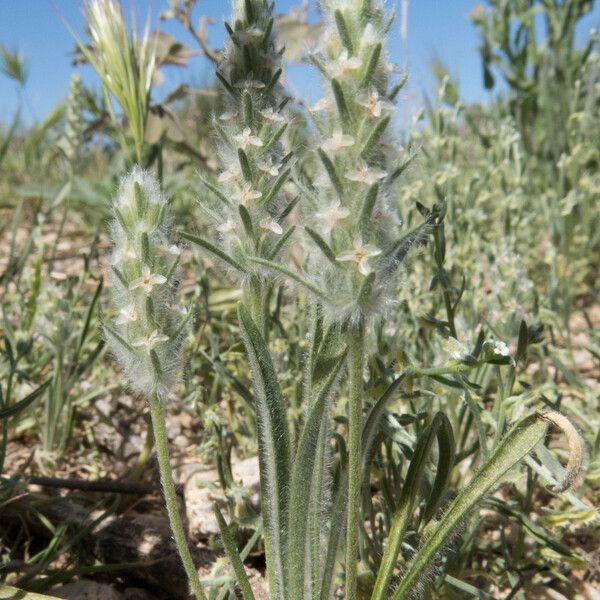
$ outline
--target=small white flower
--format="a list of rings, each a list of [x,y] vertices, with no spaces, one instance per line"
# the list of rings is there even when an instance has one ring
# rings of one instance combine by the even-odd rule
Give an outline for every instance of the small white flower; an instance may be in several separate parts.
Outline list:
[[[171,244],[167,249],[168,253],[174,256],[180,256],[181,254],[181,249],[175,244]]]
[[[224,183],[237,179],[240,175],[239,169],[236,164],[231,166],[231,167],[219,174],[218,181]]]
[[[267,109],[260,111],[260,113],[263,117],[266,120],[273,123],[278,122],[282,122],[286,119],[278,112],[274,111],[272,107],[268,107]]]
[[[379,93],[372,87],[368,94],[362,94],[357,97],[357,103],[364,108],[374,117],[379,118],[383,112],[393,110],[394,106],[392,103],[384,99],[380,99]]]
[[[375,28],[372,23],[368,23],[365,28],[360,39],[361,39],[361,46],[364,47],[372,44],[378,41],[381,37],[377,32]]]
[[[348,58],[348,52],[345,48],[338,58],[331,64],[329,68],[331,76],[337,78],[343,78],[350,72],[359,69],[362,65],[362,61],[357,57]]]
[[[362,183],[370,186],[387,176],[387,172],[374,168],[370,169],[367,165],[363,165],[358,169],[346,172],[345,177],[352,181]]]
[[[257,165],[259,170],[264,173],[275,177],[279,175],[282,164],[279,162],[273,164],[272,158],[269,156],[266,161],[262,162]]]
[[[223,234],[233,233],[236,229],[236,223],[231,219],[226,219],[228,220],[221,224],[216,227],[217,231]]]
[[[323,149],[328,151],[335,152],[340,150],[344,148],[352,146],[354,143],[354,139],[352,136],[344,134],[341,129],[336,129],[333,133],[331,138],[325,140],[322,145]]]
[[[344,252],[337,256],[336,260],[343,262],[348,261],[354,261],[362,275],[366,276],[370,274],[372,270],[369,264],[369,259],[380,255],[382,251],[374,246],[368,244],[364,245],[360,239],[355,241],[353,250]]]
[[[338,200],[325,209],[316,213],[315,216],[319,219],[323,221],[323,229],[325,233],[329,234],[333,228],[337,225],[338,222],[346,218],[351,214],[349,209],[342,207],[340,201]]]
[[[129,290],[133,290],[142,287],[147,294],[151,293],[154,285],[163,285],[167,280],[165,276],[158,274],[151,274],[149,266],[144,265],[142,269],[142,276],[130,283]]]
[[[277,235],[281,235],[283,233],[283,229],[277,221],[269,217],[268,217],[260,222],[260,226],[262,229],[269,230]]]
[[[241,134],[234,135],[233,138],[238,144],[239,147],[244,150],[251,146],[263,147],[263,142],[258,136],[253,136],[250,128],[246,127]]]
[[[124,325],[138,320],[138,316],[134,302],[119,311],[119,315],[116,321],[116,325]]]
[[[452,359],[457,360],[461,360],[468,352],[465,346],[461,343],[454,337],[450,336],[445,341],[444,346],[445,351],[449,354]]]
[[[256,26],[252,26],[254,27],[249,28],[244,31],[239,31],[235,32],[235,36],[241,43],[245,43],[252,42],[260,38],[264,35],[264,31]]]
[[[258,80],[246,79],[248,80],[243,80],[238,82],[234,84],[234,87],[241,89],[261,89],[265,87],[264,83]]]
[[[144,347],[148,352],[152,350],[159,344],[165,342],[169,340],[168,336],[161,333],[156,329],[146,337],[142,337],[132,341],[131,345],[134,347]]]
[[[332,101],[327,97],[323,97],[313,105],[313,106],[309,108],[309,112],[313,113],[331,109],[333,105]]]
[[[233,120],[237,118],[238,114],[236,111],[228,111],[223,113],[219,116],[219,120],[226,121],[228,121]]]
[[[262,193],[252,188],[250,183],[245,183],[243,187],[238,190],[233,196],[235,200],[244,205],[246,205],[250,200],[254,200],[262,197]]]
[[[495,341],[492,350],[495,355],[508,357],[510,354],[510,350],[508,346],[505,342],[501,341]]]
[[[121,262],[125,259],[135,260],[137,259],[137,255],[135,251],[127,241],[121,247],[117,249],[114,255],[112,263],[117,264]]]

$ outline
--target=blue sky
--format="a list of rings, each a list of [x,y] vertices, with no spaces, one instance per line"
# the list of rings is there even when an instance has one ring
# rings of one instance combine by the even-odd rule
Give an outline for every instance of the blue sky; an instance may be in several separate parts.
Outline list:
[[[24,96],[24,116],[28,122],[41,120],[49,110],[65,96],[72,68],[69,54],[75,45],[61,18],[65,19],[79,34],[83,35],[83,0],[0,0],[0,41],[11,49],[18,48],[26,56],[29,66],[29,77]],[[408,14],[408,45],[405,53],[400,38],[399,19],[395,24],[390,41],[390,51],[393,59],[401,65],[408,65],[410,86],[404,97],[407,102],[432,89],[432,79],[428,69],[433,57],[439,57],[449,66],[451,73],[459,78],[463,98],[470,101],[487,99],[481,80],[481,66],[477,51],[478,35],[467,16],[479,0],[410,0]],[[215,24],[209,27],[209,38],[212,45],[219,47],[223,40],[223,19],[229,14],[229,0],[199,0],[195,18],[203,14],[214,18]],[[166,73],[165,91],[177,83],[190,80],[198,84],[210,81],[212,68],[206,59],[200,57],[193,60],[189,70],[170,68]],[[318,77],[307,68],[293,67],[288,73],[295,90],[313,101],[319,95]],[[19,95],[14,83],[0,74],[0,123],[11,118],[19,102]],[[127,13],[132,6],[142,23],[150,10],[154,24],[159,12],[167,7],[167,0],[122,0]],[[193,42],[176,22],[161,23],[161,28],[193,46]],[[97,79],[89,67],[78,68],[86,83],[98,86]],[[288,12],[291,6],[298,4],[301,0],[275,0],[278,12]],[[589,19],[591,25],[599,21],[597,14]]]

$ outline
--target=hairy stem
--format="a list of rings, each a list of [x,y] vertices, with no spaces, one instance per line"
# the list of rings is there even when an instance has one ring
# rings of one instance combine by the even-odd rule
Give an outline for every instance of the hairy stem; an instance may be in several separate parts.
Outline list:
[[[349,430],[348,447],[349,463],[347,523],[346,552],[346,600],[356,600],[357,588],[357,561],[361,488],[361,436],[363,372],[364,364],[364,323],[361,319],[358,323],[350,326],[349,335]]]
[[[150,397],[150,405],[157,457],[159,465],[160,475],[166,506],[171,528],[179,554],[189,581],[192,592],[197,600],[207,600],[202,590],[196,569],[188,546],[186,537],[177,505],[175,487],[171,471],[164,409],[158,394],[154,392]]]

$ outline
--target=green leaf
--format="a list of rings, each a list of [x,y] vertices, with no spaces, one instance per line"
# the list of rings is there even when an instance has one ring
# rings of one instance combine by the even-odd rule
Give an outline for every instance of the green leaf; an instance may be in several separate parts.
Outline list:
[[[12,416],[16,415],[33,403],[47,388],[50,384],[50,381],[46,381],[23,399],[10,406],[0,410],[0,420],[3,420]]]
[[[277,178],[265,196],[261,200],[261,204],[266,206],[275,196],[279,191],[289,176],[291,169],[289,168],[283,171]]]
[[[238,157],[242,173],[246,181],[250,183],[254,183],[253,182],[252,170],[247,156],[244,150],[238,147]]]
[[[250,215],[246,207],[241,203],[238,207],[239,212],[246,234],[251,238],[253,238],[254,234],[251,216]]]
[[[350,113],[343,89],[341,85],[337,79],[332,79],[331,84],[334,96],[340,117],[343,123],[348,124],[352,123],[352,117]]]
[[[375,73],[378,64],[382,49],[382,43],[380,42],[374,46],[372,51],[369,57],[366,69],[361,83],[361,87],[366,88],[371,82]]]
[[[398,587],[393,595],[391,600],[402,600],[411,596],[416,585],[428,568],[436,553],[440,550],[459,523],[493,487],[499,484],[506,472],[521,461],[543,437],[547,431],[548,423],[541,414],[537,413],[526,417],[516,424],[497,447],[467,485],[459,493],[431,534],[414,556],[402,578]]]
[[[436,476],[425,513],[431,512],[436,509],[446,487],[454,457],[454,438],[449,420],[443,413],[438,412],[425,432],[419,437],[393,518],[387,544],[383,555],[372,595],[370,600],[383,600],[388,598],[390,580],[394,571],[400,548],[414,511],[421,484],[434,440],[437,438],[439,449],[439,462]]]
[[[346,358],[344,353],[330,373],[327,381],[319,390],[318,396],[311,404],[299,441],[292,472],[290,494],[288,564],[288,585],[291,598],[302,598],[304,589],[306,548],[307,548],[308,515],[312,494],[322,495],[317,487],[312,476],[315,467],[314,462],[315,455],[319,454],[323,449],[318,447],[317,443],[326,444],[327,436],[320,436],[322,425],[327,416],[327,410],[331,397],[331,392]]]
[[[216,187],[208,181],[201,177],[199,178],[201,183],[217,196],[222,202],[228,206],[231,206],[231,204],[225,195]]]
[[[274,270],[280,272],[301,285],[311,292],[322,298],[326,297],[325,293],[316,286],[296,272],[288,268],[273,261],[263,259],[259,257],[249,257],[248,260],[255,263]]]
[[[206,240],[200,237],[181,230],[177,232],[184,238],[204,248],[231,266],[237,270],[245,273],[245,269],[240,264],[227,254]]]
[[[391,120],[391,116],[388,115],[382,119],[378,120],[370,133],[361,150],[360,155],[361,157],[366,158],[371,152],[380,139]]]
[[[317,151],[332,183],[337,192],[340,199],[343,199],[344,193],[344,187],[341,179],[337,171],[333,162],[330,158],[322,148],[318,148]]]
[[[347,26],[346,21],[340,9],[336,9],[334,13],[335,19],[336,24],[340,38],[343,44],[348,51],[349,56],[353,55],[354,51],[353,45],[350,33]]]
[[[255,600],[242,560],[236,546],[235,541],[231,532],[216,503],[213,503],[213,509],[221,534],[223,544],[233,568],[244,599],[245,600]]]
[[[286,526],[288,519],[289,478],[291,470],[290,465],[290,445],[287,418],[283,397],[269,351],[263,338],[246,308],[241,303],[238,307],[240,331],[248,356],[255,392],[255,407],[257,420],[262,512],[265,534],[266,553],[269,558],[267,565],[268,579],[272,598],[287,598],[285,566],[286,562]]]
[[[324,255],[330,262],[336,266],[340,266],[339,265],[336,260],[334,252],[324,239],[314,230],[310,226],[305,226],[305,231],[312,239],[317,245]]]
[[[296,227],[292,225],[281,235],[272,249],[268,255],[268,260],[273,260],[278,254],[281,249],[293,233]]]
[[[371,218],[375,203],[377,199],[379,188],[379,183],[374,183],[368,190],[362,206],[359,220],[360,226],[363,232],[368,229],[371,224]]]

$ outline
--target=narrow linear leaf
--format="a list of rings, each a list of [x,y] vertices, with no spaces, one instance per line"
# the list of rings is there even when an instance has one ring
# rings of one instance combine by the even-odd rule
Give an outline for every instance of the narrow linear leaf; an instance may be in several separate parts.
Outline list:
[[[242,148],[238,148],[238,158],[240,165],[242,173],[247,182],[253,183],[253,176],[252,169],[249,162],[248,158],[245,152]]]
[[[304,287],[311,292],[322,298],[326,297],[324,292],[315,285],[298,273],[284,266],[272,261],[263,259],[259,257],[248,257],[250,261],[279,272],[287,276]]]
[[[238,551],[232,534],[216,503],[213,503],[213,509],[219,528],[224,546],[234,571],[243,596],[244,600],[255,600],[242,560]]]
[[[30,405],[47,389],[51,382],[50,381],[46,381],[23,399],[10,406],[0,410],[0,420],[6,419],[19,413]]]
[[[348,51],[349,55],[351,55],[354,53],[354,49],[350,33],[348,29],[347,24],[341,10],[336,9],[334,13],[335,19],[336,24],[340,38],[343,44]]]
[[[327,259],[334,265],[340,267],[336,260],[334,252],[324,239],[314,230],[310,226],[305,226],[305,231],[317,245]]]
[[[204,248],[231,266],[237,270],[243,272],[246,270],[235,260],[209,242],[200,237],[181,230],[177,232],[184,238]]]
[[[338,195],[342,200],[344,192],[344,187],[341,179],[338,174],[334,164],[330,158],[327,154],[321,147],[317,151],[321,160],[336,191]]]
[[[271,251],[268,256],[268,260],[272,260],[277,256],[292,234],[296,227],[292,225],[280,236],[277,242],[273,247]]]
[[[378,121],[370,133],[366,141],[361,150],[360,155],[365,159],[371,152],[373,150],[380,139],[391,120],[391,116],[388,115],[382,119],[378,120]]]
[[[375,72],[377,68],[382,49],[382,44],[381,42],[375,45],[369,57],[366,69],[361,84],[362,87],[365,88],[370,84],[373,79]]]
[[[283,171],[277,178],[265,196],[261,200],[261,205],[267,205],[275,196],[280,190],[283,185],[289,176],[291,169],[289,168]]]
[[[343,89],[341,85],[337,79],[332,79],[331,84],[334,96],[340,117],[343,123],[348,124],[352,123],[352,117],[349,111],[348,106]]]
[[[279,140],[285,131],[288,125],[289,124],[285,123],[281,125],[263,147],[263,153],[268,153]]]
[[[419,437],[402,490],[401,496],[393,516],[392,524],[372,595],[370,600],[383,600],[389,597],[389,586],[396,564],[401,545],[415,508],[418,494],[433,444],[436,438],[438,439],[440,462],[444,453],[448,451],[451,464],[454,458],[454,439],[450,422],[443,413],[438,412],[425,432]],[[441,473],[442,464],[438,464],[438,471],[430,499],[433,505],[439,502],[447,482],[449,471]],[[448,464],[444,459],[445,464],[446,468]]]
[[[398,587],[393,595],[391,600],[403,600],[411,595],[417,582],[421,579],[433,559],[460,522],[489,491],[500,482],[505,473],[523,459],[545,435],[548,425],[547,420],[537,413],[526,417],[516,424],[496,448],[485,463],[474,476],[469,484],[459,493],[429,537],[414,556],[402,578]]]
[[[219,189],[204,178],[200,177],[201,183],[206,187],[222,201],[228,206],[231,206],[231,204],[227,198]]]
[[[361,210],[359,222],[362,230],[368,229],[373,211],[378,195],[379,187],[379,183],[374,183],[368,190],[364,201]]]
[[[254,235],[252,221],[251,217],[246,207],[242,203],[238,207],[239,213],[246,233],[251,239]]]
[[[310,484],[314,467],[314,457],[320,451],[317,446],[323,421],[326,418],[328,403],[331,398],[331,392],[345,359],[345,352],[330,373],[326,383],[320,388],[318,396],[311,405],[300,439],[292,471],[290,494],[288,563],[289,567],[288,580],[290,598],[302,598],[304,586],[308,523],[308,511],[311,504],[311,491],[315,491]],[[324,436],[321,441],[324,445],[326,441]]]
[[[286,412],[280,387],[268,348],[258,328],[245,307],[241,303],[238,307],[238,314],[241,335],[245,345],[253,378],[258,432],[259,460],[261,479],[262,516],[265,530],[265,543],[267,554],[271,557],[267,567],[271,598],[287,598],[285,569],[286,559],[286,526],[288,519],[288,504],[290,464],[290,443]]]
[[[389,100],[394,100],[397,95],[401,90],[404,86],[408,80],[408,74],[404,74],[400,81],[396,83],[388,95]]]

